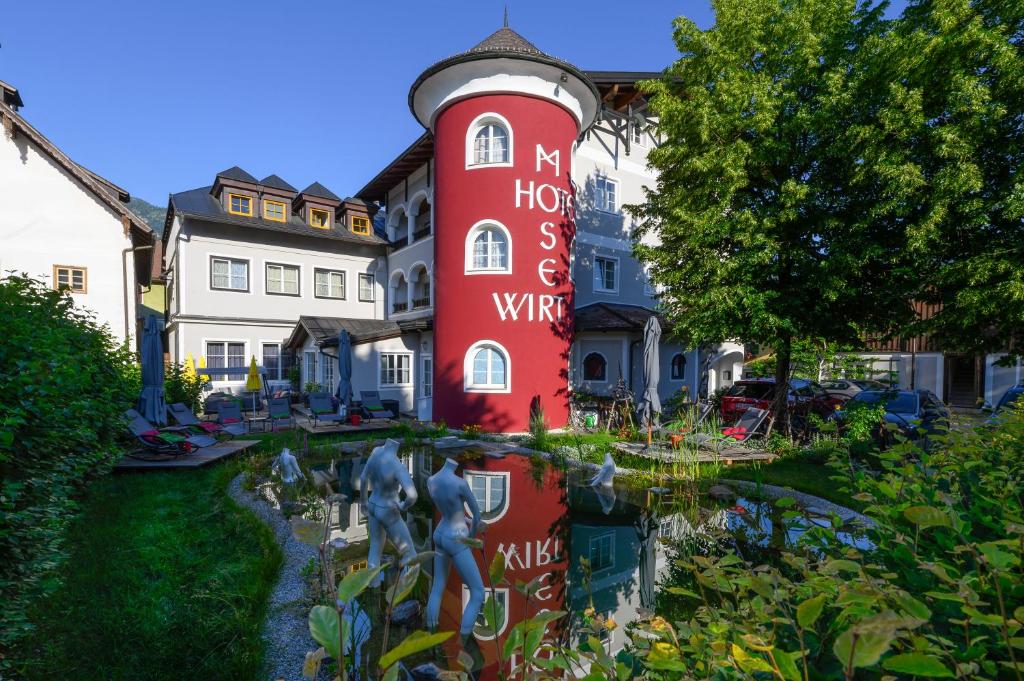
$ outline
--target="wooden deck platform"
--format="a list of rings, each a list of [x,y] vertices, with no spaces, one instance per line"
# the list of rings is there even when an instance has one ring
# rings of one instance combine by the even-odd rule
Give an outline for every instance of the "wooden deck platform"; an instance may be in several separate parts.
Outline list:
[[[696,455],[689,453],[685,454],[677,450],[673,450],[663,444],[656,443],[649,448],[646,444],[627,442],[616,442],[612,444],[618,450],[635,455],[666,462],[677,462],[684,458],[689,462],[704,463],[712,463],[717,462],[728,466],[735,463],[764,462],[772,462],[777,456],[769,452],[739,446],[723,447],[717,451],[702,448],[696,451]]]
[[[258,440],[233,439],[199,449],[190,454],[164,460],[150,460],[138,459],[126,456],[113,467],[117,471],[138,470],[160,470],[198,468],[223,459],[243,451],[254,445],[259,444]]]

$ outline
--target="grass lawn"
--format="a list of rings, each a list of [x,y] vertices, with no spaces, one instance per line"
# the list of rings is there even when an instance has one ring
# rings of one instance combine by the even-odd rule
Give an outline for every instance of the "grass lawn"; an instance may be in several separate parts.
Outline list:
[[[758,466],[751,464],[737,464],[722,469],[721,476],[725,478],[754,481],[760,479],[762,483],[785,487],[816,496],[856,510],[864,506],[838,489],[838,484],[828,477],[834,473],[828,466],[797,458],[789,458]]]
[[[113,475],[94,483],[82,503],[82,516],[74,523],[69,536],[70,560],[61,568],[65,583],[31,615],[38,628],[15,654],[25,679],[75,678],[80,679],[257,679],[264,654],[260,633],[266,603],[282,557],[270,532],[253,516],[235,506],[226,493],[226,485],[238,470],[237,465],[228,464],[193,470]]]

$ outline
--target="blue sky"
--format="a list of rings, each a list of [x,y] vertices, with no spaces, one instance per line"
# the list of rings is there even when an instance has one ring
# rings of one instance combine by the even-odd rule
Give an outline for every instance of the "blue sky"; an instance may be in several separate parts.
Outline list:
[[[274,172],[300,189],[316,179],[342,196],[353,194],[423,131],[406,108],[408,88],[420,72],[435,61],[473,46],[500,26],[504,3],[494,0],[420,1],[294,0],[290,2],[220,0],[159,2],[27,0],[5,3],[0,32],[0,78],[20,89],[26,105],[20,112],[72,158],[146,200],[165,206],[168,193],[207,185],[218,171],[237,164],[260,178]],[[709,0],[624,2],[547,0],[510,1],[510,26],[545,51],[589,70],[661,70],[677,56],[671,38],[671,19],[683,13],[705,28],[713,22]]]

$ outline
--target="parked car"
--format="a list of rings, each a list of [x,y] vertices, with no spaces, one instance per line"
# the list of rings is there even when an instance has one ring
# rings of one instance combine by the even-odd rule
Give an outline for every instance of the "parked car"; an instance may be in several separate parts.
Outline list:
[[[736,381],[723,396],[720,411],[723,422],[733,422],[749,408],[770,409],[775,397],[775,381],[772,377],[763,379],[747,379]],[[789,383],[788,397],[790,413],[795,419],[806,419],[807,415],[813,413],[825,419],[844,401],[831,395],[817,382],[804,379],[792,379]]]
[[[987,421],[990,423],[998,423],[1005,415],[1008,410],[1014,403],[1024,400],[1024,384],[1020,384],[1012,387],[1007,390],[992,411]]]
[[[858,393],[847,402],[846,408],[855,403],[863,403],[871,405],[882,403],[885,409],[885,421],[895,426],[906,436],[911,439],[926,438],[938,429],[948,429],[950,413],[945,404],[933,393],[927,390],[865,390]],[[844,416],[845,409],[836,413],[835,418],[841,422]]]
[[[889,386],[876,380],[864,379],[850,379],[842,378],[822,381],[821,385],[826,391],[832,395],[848,399],[865,390],[884,390],[889,389]]]

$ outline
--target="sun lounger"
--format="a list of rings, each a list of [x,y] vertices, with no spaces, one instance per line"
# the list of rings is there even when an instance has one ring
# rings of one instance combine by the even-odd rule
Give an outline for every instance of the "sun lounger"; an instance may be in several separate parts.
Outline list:
[[[148,448],[163,453],[183,454],[188,453],[195,449],[212,445],[217,441],[213,437],[202,435],[191,435],[186,427],[177,427],[158,429],[149,422],[137,411],[132,408],[123,412],[127,427],[137,440]]]
[[[271,398],[268,402],[268,418],[271,423],[272,430],[276,429],[277,423],[282,422],[294,424],[290,401],[286,396],[281,398]]]
[[[717,451],[724,445],[734,442],[746,442],[755,436],[766,420],[769,412],[763,409],[749,408],[741,416],[733,426],[722,428],[719,433],[699,433],[686,436],[685,441],[696,446],[711,446]]]
[[[248,433],[248,428],[243,418],[240,407],[237,401],[231,400],[224,400],[218,403],[218,424],[222,426],[224,430],[234,436],[244,435]]]
[[[346,419],[346,417],[339,415],[334,405],[330,395],[326,393],[311,393],[309,396],[309,419],[315,429],[320,422],[329,423],[343,423]]]
[[[369,419],[393,419],[396,415],[389,410],[385,408],[377,391],[360,391],[361,403],[364,412],[364,416]]]
[[[189,428],[193,433],[204,434],[215,437],[222,435],[231,435],[219,424],[212,421],[205,421],[198,419],[189,407],[183,403],[176,403],[168,405],[167,410],[170,417],[178,424]]]

